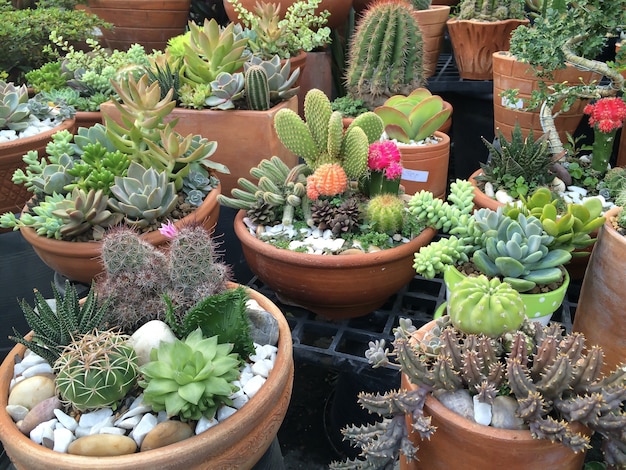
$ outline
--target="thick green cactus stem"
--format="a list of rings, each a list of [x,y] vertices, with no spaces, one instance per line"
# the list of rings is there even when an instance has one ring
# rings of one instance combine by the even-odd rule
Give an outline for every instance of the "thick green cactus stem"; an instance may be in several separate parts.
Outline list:
[[[332,112],[331,102],[324,92],[318,89],[313,89],[306,93],[304,104],[304,118],[316,144],[319,152],[323,152],[327,149],[328,141],[328,124],[331,118]]]
[[[293,111],[289,109],[281,109],[276,114],[274,120],[274,126],[278,136],[285,147],[297,155],[303,158],[310,167],[314,168],[320,152],[308,125]]]
[[[453,325],[460,330],[470,334],[483,334],[490,337],[496,337],[506,332],[515,331],[522,323],[525,317],[525,308],[520,294],[507,284],[502,282],[497,278],[488,279],[485,275],[474,277],[467,277],[455,286],[451,293],[448,311]]]
[[[367,137],[363,130],[357,126],[345,132],[341,147],[342,165],[348,177],[354,179],[358,179],[366,173],[367,169],[367,158],[369,145]]]
[[[364,101],[368,108],[372,109],[381,104],[387,97],[397,94],[406,95],[423,84],[422,55],[422,38],[419,25],[413,15],[413,8],[409,3],[395,2],[378,2],[368,8],[356,27],[351,46],[346,75],[346,87],[351,95]]]
[[[372,112],[365,112],[356,117],[350,124],[346,132],[350,131],[351,127],[358,127],[362,129],[367,136],[368,144],[371,144],[380,139],[383,131],[384,124],[380,118]]]
[[[258,65],[252,65],[247,70],[245,74],[245,90],[248,107],[253,110],[266,110],[270,108],[270,93],[267,74],[264,69],[264,68]]]
[[[371,199],[368,203],[366,213],[366,219],[371,224],[372,230],[382,232],[399,233],[402,229],[405,211],[404,208],[404,202],[397,196],[390,194],[382,194]]]

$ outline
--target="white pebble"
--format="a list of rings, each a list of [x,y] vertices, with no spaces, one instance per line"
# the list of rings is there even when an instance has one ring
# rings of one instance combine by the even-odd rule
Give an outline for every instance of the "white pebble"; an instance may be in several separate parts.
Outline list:
[[[29,411],[29,409],[21,405],[7,405],[6,410],[9,415],[16,422],[22,420],[26,415]]]
[[[118,427],[125,429],[132,429],[141,421],[142,415],[138,415],[125,419],[118,419],[114,424]]]
[[[474,419],[478,424],[487,425],[491,424],[492,413],[492,409],[490,404],[479,401],[477,395],[473,395],[474,409]]]
[[[493,185],[491,182],[486,182],[483,190],[486,195],[491,198],[494,198],[495,194],[494,190]]]
[[[195,434],[199,434],[216,425],[220,423],[219,422],[215,417],[209,419],[203,416],[202,416],[198,421],[195,428]]]
[[[496,191],[495,196],[496,200],[501,203],[506,204],[513,202],[514,199],[504,190],[500,190]]]
[[[75,438],[71,430],[61,427],[54,430],[53,437],[54,440],[53,451],[66,453],[70,444]]]
[[[130,437],[134,439],[138,446],[140,447],[143,440],[147,433],[151,431],[157,424],[157,420],[155,416],[151,414],[145,414],[142,419],[139,423],[133,430],[130,434]]]
[[[573,185],[569,186],[568,186],[567,190],[571,192],[577,193],[582,196],[586,196],[588,191],[585,188]]]
[[[242,408],[249,400],[249,397],[245,394],[243,393],[239,396],[234,398],[233,401],[233,407],[237,409],[238,410]]]
[[[252,365],[252,371],[255,375],[259,375],[266,378],[268,377],[273,365],[272,361],[264,359],[263,360],[256,362]]]
[[[31,377],[37,375],[52,374],[53,370],[51,366],[46,362],[42,363],[39,363],[31,366],[26,369],[22,372],[22,376],[26,378]]]
[[[113,415],[113,410],[109,407],[82,414],[79,420],[79,427],[90,428],[100,423],[108,418]]]
[[[126,433],[125,429],[123,429],[113,426],[107,426],[100,428],[98,434],[108,434],[121,435],[125,435]]]
[[[42,444],[43,438],[51,433],[48,431],[52,431],[52,437],[53,435],[53,430],[57,422],[56,418],[51,420],[45,421],[36,426],[30,433],[30,439],[38,444]]]
[[[72,432],[75,431],[78,426],[78,424],[76,420],[59,409],[54,409],[53,411],[60,424],[65,428]]]
[[[254,396],[266,381],[264,377],[256,375],[246,382],[243,388],[246,395],[248,395],[250,398]]]
[[[225,405],[220,407],[217,411],[217,420],[220,422],[226,419],[234,414],[237,410],[238,409],[228,406]]]

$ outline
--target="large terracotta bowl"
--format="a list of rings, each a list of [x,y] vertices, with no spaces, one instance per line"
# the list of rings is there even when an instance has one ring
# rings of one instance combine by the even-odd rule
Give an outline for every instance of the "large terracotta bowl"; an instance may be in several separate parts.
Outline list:
[[[99,260],[101,249],[101,242],[73,242],[53,239],[37,235],[34,229],[27,227],[21,227],[20,231],[22,235],[31,245],[43,262],[56,272],[66,277],[70,280],[88,284],[101,272],[103,268]],[[194,222],[200,222],[211,231],[218,222],[220,207],[216,197],[221,191],[221,187],[220,186],[210,192],[201,205],[191,214],[176,222],[177,227]],[[145,240],[156,246],[164,245],[168,239],[158,231],[152,231],[141,236]]]
[[[8,455],[18,469],[31,470],[48,470],[52,468],[68,470],[114,470],[250,469],[258,462],[273,441],[286,414],[292,391],[294,367],[292,351],[292,340],[290,328],[280,309],[266,297],[252,289],[248,289],[249,295],[278,320],[279,328],[278,350],[274,366],[267,380],[256,395],[240,410],[217,426],[186,440],[157,449],[117,457],[88,457],[55,452],[35,443],[19,431],[12,419],[6,411],[8,392],[16,355],[22,356],[26,348],[18,344],[8,355],[0,367],[0,438]]]
[[[407,284],[416,275],[412,265],[415,252],[431,241],[436,232],[431,228],[426,229],[417,237],[405,245],[373,253],[334,256],[307,254],[277,248],[258,239],[250,233],[243,221],[246,211],[239,211],[235,218],[234,227],[237,236],[241,243],[244,256],[251,271],[286,303],[303,307],[330,319],[342,319],[363,316],[382,306],[390,296],[394,294]]]
[[[431,424],[438,428],[429,440],[421,440],[417,432],[411,432],[409,438],[418,449],[417,456],[420,460],[408,462],[402,457],[400,468],[404,470],[426,469],[431,470],[470,469],[493,470],[526,470],[531,467],[536,468],[568,470],[580,470],[584,464],[585,452],[576,454],[570,449],[561,444],[553,443],[546,439],[535,439],[527,430],[506,430],[478,424],[470,421],[445,407],[431,395],[427,395],[424,407],[425,414],[432,418]],[[434,326],[435,321],[431,321],[417,331],[414,337],[421,338]],[[411,383],[406,375],[402,373],[401,388],[407,390],[414,390],[418,387]],[[578,432],[589,434],[591,430],[579,424],[575,424],[574,429]],[[407,416],[407,426],[411,427],[411,419]]]

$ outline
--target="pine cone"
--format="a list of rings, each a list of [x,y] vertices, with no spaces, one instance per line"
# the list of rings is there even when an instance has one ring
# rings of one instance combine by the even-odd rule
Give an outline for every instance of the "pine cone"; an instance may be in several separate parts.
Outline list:
[[[335,216],[335,208],[330,204],[328,200],[324,199],[319,199],[314,201],[311,207],[311,211],[313,220],[318,227],[323,230],[329,227],[331,222]]]
[[[276,219],[276,214],[274,208],[270,204],[266,203],[263,199],[259,199],[247,212],[247,215],[253,223],[261,225],[271,225]]]
[[[344,233],[349,233],[355,231],[358,226],[358,222],[355,222],[352,218],[345,214],[337,214],[332,220],[329,225],[329,227],[332,231],[333,235],[337,237]]]

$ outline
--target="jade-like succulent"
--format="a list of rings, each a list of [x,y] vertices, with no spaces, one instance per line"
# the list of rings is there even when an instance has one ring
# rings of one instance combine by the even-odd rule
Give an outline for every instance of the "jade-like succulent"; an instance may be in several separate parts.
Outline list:
[[[449,312],[451,323],[460,330],[468,334],[483,334],[490,337],[497,337],[505,333],[517,330],[523,324],[525,308],[520,294],[508,284],[496,278],[490,279],[483,275],[475,277],[465,277],[460,283],[456,285],[451,293],[449,303]]]
[[[128,168],[127,175],[123,177],[116,176],[114,185],[110,188],[113,196],[109,201],[109,205],[114,209],[116,213],[123,214],[125,220],[128,225],[140,228],[148,226],[157,219],[170,213],[177,206],[178,198],[174,182],[169,180],[166,171],[159,172],[153,168],[145,168],[140,164],[133,161]]]
[[[227,207],[246,210],[253,222],[265,225],[272,225],[279,222],[289,225],[293,222],[295,208],[300,207],[305,211],[306,220],[310,220],[310,202],[306,194],[306,178],[309,172],[305,164],[300,164],[291,169],[278,157],[275,156],[269,159],[264,159],[255,167],[251,168],[250,174],[257,182],[244,178],[239,178],[238,182],[239,188],[235,188],[231,191],[232,197],[226,196],[222,194],[218,195],[218,201]]]
[[[183,420],[197,420],[204,416],[208,418],[212,417],[221,403],[231,404],[229,397],[238,388],[231,383],[239,377],[239,356],[232,352],[232,343],[218,343],[218,337],[203,338],[202,331],[198,328],[183,340],[176,340],[172,343],[164,343],[151,351],[151,361],[140,368],[143,379],[138,383],[144,390],[144,401],[156,411],[165,411],[168,416],[178,416]]]
[[[413,14],[413,8],[409,2],[376,2],[366,10],[356,26],[349,50],[348,64],[346,72],[346,87],[350,95],[364,101],[370,110],[382,104],[388,97],[399,94],[405,95],[424,84],[422,65],[422,37],[419,25]]]
[[[441,396],[453,391],[469,393],[486,405],[499,398],[513,400],[522,429],[528,429],[534,438],[558,442],[579,453],[589,447],[589,437],[575,432],[571,425],[578,422],[598,433],[605,440],[602,447],[606,463],[620,467],[626,465],[626,437],[623,432],[626,422],[623,404],[626,399],[626,364],[622,365],[603,377],[600,372],[603,359],[602,349],[595,345],[586,346],[582,333],[567,333],[561,325],[554,323],[546,327],[525,320],[517,330],[494,337],[478,334],[468,334],[453,326],[448,315],[444,315],[421,341],[412,337],[415,330],[409,319],[401,319],[399,327],[394,330],[393,350],[386,349],[384,341],[371,342],[366,356],[374,367],[384,366],[396,368],[406,374],[411,383],[418,386],[415,390],[395,390],[381,394],[361,393],[358,402],[368,410],[381,416],[383,420],[363,426],[349,426],[342,430],[345,437],[361,450],[360,458],[331,464],[331,469],[350,468],[391,468],[401,454],[410,460],[419,458],[419,449],[407,438],[410,429],[423,439],[428,439],[437,431],[423,408],[426,397],[432,393]],[[405,423],[408,416],[412,422],[412,429]]]
[[[128,341],[129,337],[110,330],[106,331],[94,331],[75,338],[64,349],[54,365],[56,376],[55,382],[62,399],[76,409],[80,411],[102,408],[113,405],[122,400],[137,382],[138,370],[136,353]]]
[[[220,72],[215,79],[210,84],[210,95],[206,98],[205,103],[209,108],[225,110],[236,108],[234,102],[243,97],[244,93],[244,77],[242,73],[237,73],[231,74],[227,72]]]
[[[325,163],[339,163],[344,169],[349,178],[357,179],[363,176],[367,169],[367,159],[369,144],[379,139],[382,134],[382,122],[378,116],[371,112],[364,113],[355,119],[344,133],[341,113],[332,111],[330,100],[321,90],[313,89],[306,94],[304,105],[305,121],[295,112],[289,109],[281,109],[275,116],[274,125],[279,138],[285,147],[297,155],[301,156],[312,170]]]
[[[433,94],[425,88],[417,88],[407,96],[401,95],[395,95],[387,99],[382,106],[377,107],[374,111],[383,121],[385,132],[390,139],[394,139],[406,144],[423,140],[433,135],[435,131],[441,127],[451,114],[451,109],[444,106],[443,98]]]
[[[107,302],[98,297],[94,289],[89,290],[84,302],[80,303],[76,287],[66,279],[63,295],[53,282],[52,291],[55,303],[53,308],[38,290],[34,291],[35,299],[32,307],[24,298],[20,302],[20,306],[33,335],[31,339],[27,339],[13,328],[14,335],[9,338],[25,346],[32,351],[42,357],[52,366],[61,354],[63,349],[76,337],[87,333],[101,326],[108,306]]]

